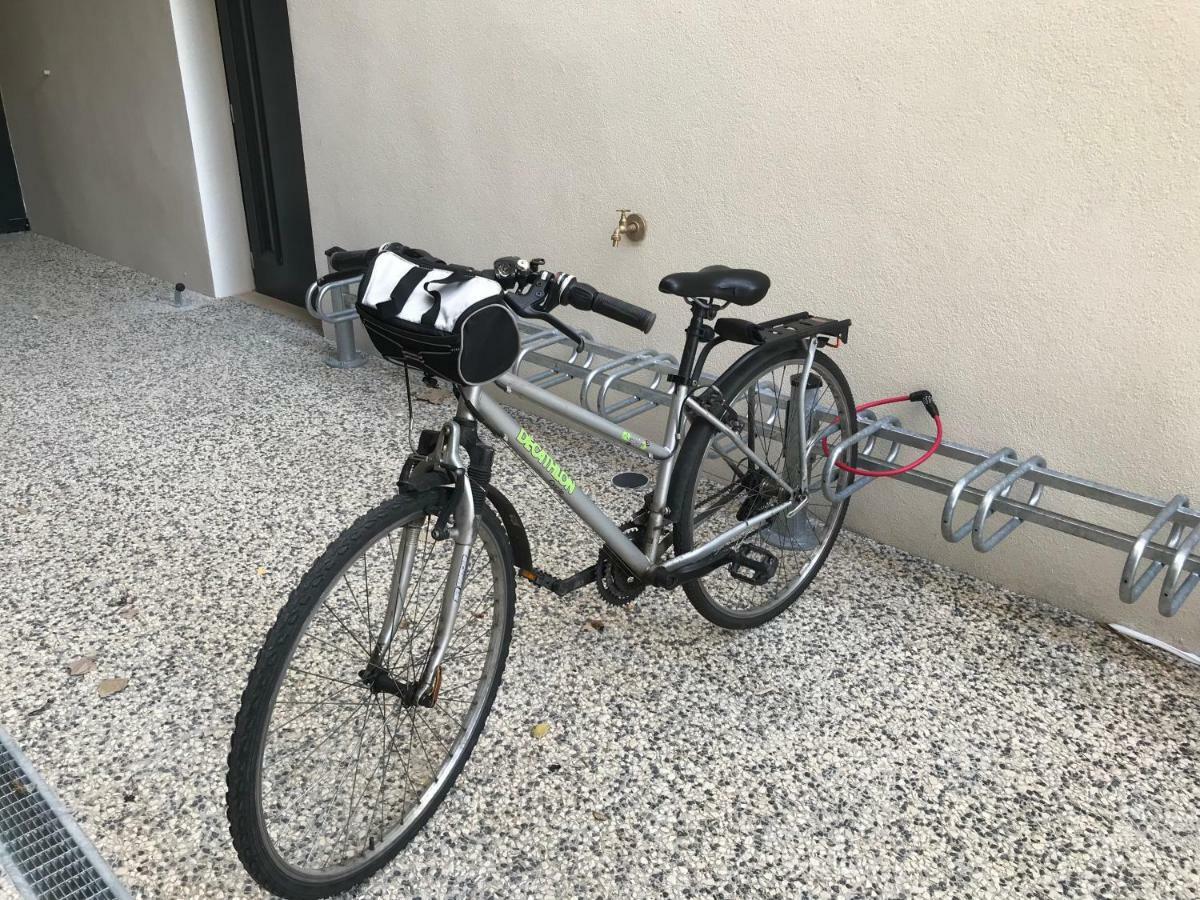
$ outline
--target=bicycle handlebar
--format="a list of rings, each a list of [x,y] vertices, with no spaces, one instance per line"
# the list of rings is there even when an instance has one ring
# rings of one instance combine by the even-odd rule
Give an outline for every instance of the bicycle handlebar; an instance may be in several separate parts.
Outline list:
[[[593,312],[644,332],[649,333],[655,322],[657,316],[654,312],[600,292],[590,285],[576,281],[568,287],[562,299],[565,304],[577,309]]]
[[[569,280],[566,289],[558,293],[557,301],[584,311],[590,311],[646,333],[652,329],[656,319],[654,312],[603,293],[588,284],[577,281],[567,276],[560,277]],[[380,248],[375,247],[359,250],[347,250],[336,246],[328,249],[325,253],[330,268],[334,273],[362,272],[380,252]],[[537,277],[537,268],[530,269],[526,262],[524,269],[506,276],[519,282],[530,283]],[[549,304],[538,312],[546,314],[553,308],[554,294],[551,287]],[[534,264],[540,264],[542,260],[535,260]]]
[[[324,252],[330,269],[336,272],[365,269],[378,253],[380,248],[371,248],[351,251],[335,246]]]

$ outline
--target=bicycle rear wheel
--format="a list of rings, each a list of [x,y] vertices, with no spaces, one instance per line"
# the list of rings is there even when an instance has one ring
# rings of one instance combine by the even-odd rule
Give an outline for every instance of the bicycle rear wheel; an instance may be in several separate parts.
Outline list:
[[[853,398],[843,373],[824,352],[817,352],[807,388],[798,388],[805,362],[804,347],[791,343],[769,344],[743,358],[717,380],[714,387],[728,400],[727,408],[738,415],[735,430],[773,472],[790,485],[798,485],[800,476],[797,416],[807,417],[809,439],[836,416],[843,423],[856,423]],[[819,441],[808,451],[808,506],[790,518],[782,512],[735,546],[752,548],[760,559],[772,560],[773,574],[762,585],[735,579],[729,566],[683,585],[691,603],[705,618],[722,627],[736,629],[755,627],[782,613],[803,593],[828,557],[845,518],[848,499],[831,504],[820,491],[824,461]],[[687,433],[674,476],[682,487],[671,491],[678,514],[673,536],[676,555],[683,554],[737,525],[745,519],[787,499],[782,487],[711,424],[698,418]],[[854,477],[842,472],[837,483],[844,487]],[[841,430],[831,433],[831,443],[842,439]],[[853,466],[857,454],[851,450],[846,461]]]
[[[503,673],[511,634],[515,588],[511,552],[503,527],[488,508],[477,510],[475,536],[453,633],[439,671],[432,705],[409,703],[398,693],[374,689],[364,676],[380,633],[390,589],[405,583],[395,634],[385,655],[375,655],[393,685],[416,683],[433,642],[453,540],[433,541],[431,501],[397,496],[363,516],[329,546],[293,592],[262,647],[244,693],[231,744],[228,775],[228,812],[234,845],[248,872],[269,891],[288,898],[319,898],[342,892],[370,877],[412,839],[449,791],[481,734]]]

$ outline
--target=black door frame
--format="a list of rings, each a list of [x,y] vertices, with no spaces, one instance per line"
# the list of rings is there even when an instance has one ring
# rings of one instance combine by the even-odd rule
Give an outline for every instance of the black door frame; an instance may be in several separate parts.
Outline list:
[[[30,227],[20,185],[3,106],[2,96],[0,96],[0,233],[27,231]]]
[[[286,0],[215,0],[222,47],[256,291],[297,304],[303,304],[305,291],[316,275],[296,86]]]

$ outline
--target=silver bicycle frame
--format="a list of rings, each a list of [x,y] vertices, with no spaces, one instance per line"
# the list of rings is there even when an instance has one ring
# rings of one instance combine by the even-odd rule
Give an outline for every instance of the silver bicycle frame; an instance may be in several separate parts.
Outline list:
[[[464,400],[486,426],[502,438],[528,467],[555,490],[573,512],[599,537],[635,575],[642,576],[658,564],[667,517],[667,495],[682,436],[683,413],[685,406],[712,424],[765,472],[769,473],[786,489],[788,499],[749,518],[704,544],[661,564],[661,570],[668,573],[737,541],[783,512],[794,512],[808,501],[775,475],[772,467],[759,457],[741,437],[693,399],[685,386],[673,384],[663,444],[657,443],[514,375],[505,373],[494,382],[501,389],[565,419],[590,433],[658,461],[655,487],[651,499],[645,545],[639,548],[592,500],[589,495],[569,478],[565,483],[555,474],[558,464],[539,442],[479,387],[463,388]]]
[[[455,544],[439,610],[438,627],[415,693],[419,698],[431,689],[449,641],[457,614],[475,531],[475,509],[467,476],[466,454],[460,443],[460,423],[477,419],[503,439],[519,458],[543,480],[635,575],[644,576],[654,567],[667,574],[729,546],[763,526],[782,512],[792,517],[809,502],[802,488],[792,488],[736,433],[691,396],[688,387],[673,383],[663,443],[656,443],[577,404],[564,399],[510,372],[493,382],[504,391],[521,397],[536,407],[562,417],[585,431],[659,462],[651,500],[644,545],[639,548],[570,477],[539,442],[479,386],[463,387],[455,419],[444,426],[438,452],[439,460],[455,473],[459,498],[453,533]],[[788,499],[745,519],[702,545],[660,564],[663,536],[668,519],[667,496],[682,437],[683,414],[685,407],[712,425],[784,489]],[[376,653],[386,654],[403,613],[404,597],[415,544],[415,531],[406,527]],[[807,416],[800,415],[800,446],[808,448]],[[802,384],[806,384],[817,342],[811,341]]]

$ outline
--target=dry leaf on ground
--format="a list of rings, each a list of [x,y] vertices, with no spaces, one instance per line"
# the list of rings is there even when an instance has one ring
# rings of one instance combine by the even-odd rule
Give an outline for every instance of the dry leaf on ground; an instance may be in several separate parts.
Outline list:
[[[540,739],[546,736],[549,732],[551,728],[550,723],[542,722],[534,725],[531,730],[532,736],[537,739]]]
[[[128,684],[128,679],[120,677],[105,678],[99,683],[98,692],[101,697],[107,697],[117,693],[125,689]]]
[[[97,668],[95,658],[87,656],[80,656],[70,661],[66,667],[68,674],[72,677],[79,677]]]

